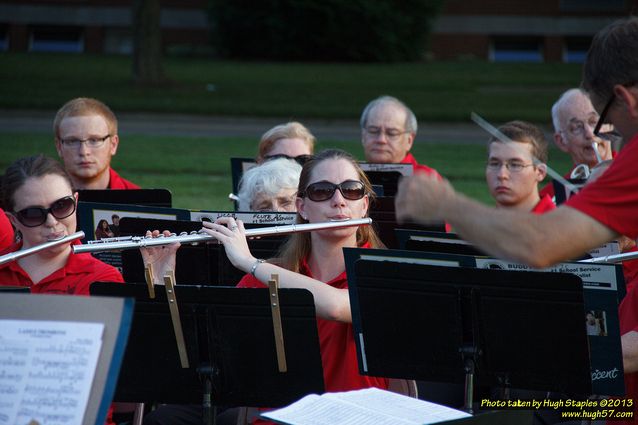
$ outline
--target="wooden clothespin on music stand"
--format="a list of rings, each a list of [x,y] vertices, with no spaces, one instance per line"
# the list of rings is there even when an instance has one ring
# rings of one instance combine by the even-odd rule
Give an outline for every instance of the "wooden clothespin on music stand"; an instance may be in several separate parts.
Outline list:
[[[279,278],[278,274],[272,274],[268,284],[273,325],[278,366],[279,372],[287,372],[287,366],[285,352],[282,326],[280,309],[279,294],[278,292]]]
[[[167,300],[172,321],[175,334],[178,351],[182,368],[189,368],[189,363],[181,323],[175,290],[175,278],[174,271],[170,270],[166,272],[163,278],[167,296]],[[152,265],[146,265],[144,271],[150,299],[155,299],[154,277],[152,267]]]

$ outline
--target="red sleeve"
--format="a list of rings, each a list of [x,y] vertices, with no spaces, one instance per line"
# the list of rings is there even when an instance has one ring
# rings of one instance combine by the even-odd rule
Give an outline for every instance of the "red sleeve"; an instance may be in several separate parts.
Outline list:
[[[9,247],[13,243],[14,237],[14,231],[12,226],[8,218],[2,209],[0,209],[0,251],[2,251]]]

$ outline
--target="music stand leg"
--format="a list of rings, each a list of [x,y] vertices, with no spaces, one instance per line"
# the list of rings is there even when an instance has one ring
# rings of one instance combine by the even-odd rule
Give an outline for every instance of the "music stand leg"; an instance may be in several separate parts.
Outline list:
[[[203,366],[196,368],[203,382],[202,416],[203,425],[216,425],[216,407],[212,403],[212,384],[213,368],[209,366]]]
[[[462,347],[460,350],[464,363],[465,377],[465,384],[464,405],[463,410],[470,414],[474,414],[473,403],[474,382],[475,374],[475,367],[477,358],[480,353],[476,347]]]

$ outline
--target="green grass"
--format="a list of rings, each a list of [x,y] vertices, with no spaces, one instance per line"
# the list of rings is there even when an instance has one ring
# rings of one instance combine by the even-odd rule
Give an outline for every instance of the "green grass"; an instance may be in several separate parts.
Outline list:
[[[230,210],[232,206],[227,197],[232,188],[229,157],[251,157],[254,153],[255,141],[247,138],[186,138],[129,136],[120,146],[118,153],[113,159],[113,166],[121,175],[145,188],[167,188],[173,193],[173,205],[178,208],[216,210]],[[485,147],[481,145],[427,144],[416,144],[412,151],[420,162],[430,165],[451,181],[457,190],[485,203],[492,204],[484,179]],[[58,158],[50,134],[0,134],[0,169],[4,169],[17,158],[40,152]],[[361,144],[349,141],[323,141],[316,148],[321,149],[336,147],[349,151],[357,158],[362,158]],[[569,158],[553,149],[550,154],[551,164],[561,174],[569,168]]]
[[[548,123],[550,107],[562,91],[580,83],[581,66],[573,64],[496,64],[479,61],[384,64],[251,63],[219,61],[201,58],[169,57],[165,59],[165,69],[169,82],[159,87],[138,87],[131,82],[131,59],[125,56],[24,53],[0,53],[0,108],[31,108],[56,109],[69,99],[78,96],[91,96],[103,100],[116,111],[150,111],[243,116],[266,116],[301,119],[306,118],[357,118],[363,107],[369,100],[382,94],[391,94],[403,100],[414,109],[420,121],[468,121],[469,111],[476,111],[490,121],[521,119],[539,123]]]

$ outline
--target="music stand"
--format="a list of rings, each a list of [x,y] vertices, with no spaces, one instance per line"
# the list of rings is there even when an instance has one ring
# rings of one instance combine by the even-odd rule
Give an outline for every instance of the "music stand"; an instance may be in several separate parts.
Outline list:
[[[415,251],[436,252],[454,254],[477,256],[486,256],[486,254],[471,244],[459,238],[456,234],[431,231],[426,231],[402,229],[396,229],[395,232],[399,245],[399,249]]]
[[[394,197],[386,196],[381,197],[377,197],[371,203],[369,215],[373,222],[373,226],[386,247],[391,249],[398,248],[399,244],[394,230],[399,227],[405,229],[445,232],[445,222],[433,223],[430,225],[425,225],[414,223],[403,223],[399,225],[396,218],[395,210]]]
[[[101,190],[85,189],[83,190],[78,190],[78,199],[82,202],[111,203],[109,204],[128,204],[163,207],[172,207],[172,193],[167,189],[147,189],[117,190],[105,189]]]
[[[590,363],[586,332],[583,325],[584,309],[582,282],[576,275],[562,273],[528,272],[436,266],[406,262],[389,258],[382,260],[370,258],[370,250],[344,249],[347,269],[354,331],[357,345],[361,373],[377,376],[448,382],[466,382],[466,409],[471,409],[472,384],[474,377],[483,385],[542,390],[581,395],[591,394]]]
[[[119,377],[114,400],[131,402],[200,403],[208,379],[213,406],[258,406],[279,407],[290,403],[307,394],[324,392],[323,375],[313,296],[308,291],[297,289],[279,289],[279,295],[287,372],[279,373],[275,346],[269,294],[267,289],[254,289],[229,287],[177,286],[176,292],[189,367],[182,369],[165,291],[156,289],[156,299],[149,299],[146,284],[119,284],[96,282],[91,285],[90,294],[136,298],[133,324]]]

